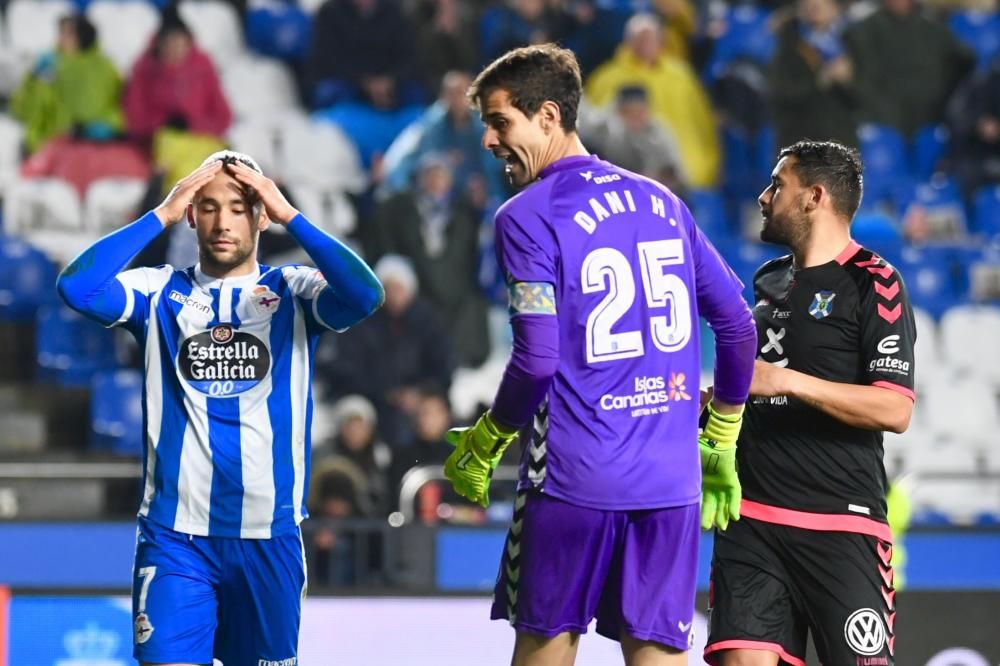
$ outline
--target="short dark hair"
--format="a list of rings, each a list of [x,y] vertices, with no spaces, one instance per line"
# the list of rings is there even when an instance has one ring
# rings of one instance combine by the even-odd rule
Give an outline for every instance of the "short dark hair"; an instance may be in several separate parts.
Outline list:
[[[523,47],[509,51],[487,66],[475,79],[470,86],[468,96],[471,102],[477,106],[494,90],[501,89],[509,93],[513,106],[530,118],[539,110],[545,101],[551,101],[559,105],[561,116],[560,126],[567,132],[575,132],[579,105],[582,94],[582,81],[579,65],[573,52],[550,43]]]
[[[859,207],[863,194],[863,166],[857,150],[835,142],[803,140],[780,150],[779,159],[790,155],[796,158],[793,168],[801,183],[806,186],[823,185],[830,194],[834,210],[844,216],[850,221]]]
[[[78,47],[80,51],[85,51],[91,48],[97,42],[97,34],[95,26],[83,15],[79,14],[69,14],[62,17],[59,22],[61,24],[67,24],[71,26],[74,31],[76,38]]]

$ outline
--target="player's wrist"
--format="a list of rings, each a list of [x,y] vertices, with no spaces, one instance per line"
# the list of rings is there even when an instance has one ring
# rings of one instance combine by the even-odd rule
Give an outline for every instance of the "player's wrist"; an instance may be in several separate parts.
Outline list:
[[[504,438],[511,437],[517,434],[518,430],[517,428],[498,421],[492,414],[492,412],[488,411],[483,415],[484,424],[487,434],[500,438]]]
[[[167,207],[162,204],[153,209],[153,212],[164,227],[170,226],[180,221],[183,216],[183,210],[178,214],[176,214]]]

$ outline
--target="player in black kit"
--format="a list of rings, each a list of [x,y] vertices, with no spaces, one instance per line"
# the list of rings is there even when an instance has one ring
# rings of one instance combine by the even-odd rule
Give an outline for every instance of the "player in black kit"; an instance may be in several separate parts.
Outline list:
[[[890,563],[892,547],[886,516],[886,479],[883,461],[883,431],[903,432],[909,424],[914,398],[914,317],[903,281],[891,265],[850,239],[850,224],[862,196],[862,168],[856,152],[837,143],[803,141],[781,150],[770,184],[758,198],[763,218],[761,240],[790,247],[791,254],[764,264],[754,277],[759,354],[736,453],[743,494],[740,520],[715,536],[710,593],[710,634],[705,652],[707,662],[721,666],[805,665],[806,637],[811,632],[823,666],[889,666],[893,664],[895,604]]]

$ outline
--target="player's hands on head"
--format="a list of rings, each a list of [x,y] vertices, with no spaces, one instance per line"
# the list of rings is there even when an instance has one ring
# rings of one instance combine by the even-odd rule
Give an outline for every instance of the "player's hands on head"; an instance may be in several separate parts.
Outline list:
[[[253,188],[261,198],[265,213],[270,220],[283,226],[288,224],[298,213],[281,192],[277,185],[273,180],[238,162],[234,162],[226,165],[227,170],[243,185]]]
[[[487,411],[472,427],[462,428],[455,428],[448,431],[445,439],[456,448],[445,462],[444,473],[457,493],[485,507],[489,505],[488,491],[492,476],[506,449],[517,437],[517,431],[506,430],[496,423]]]
[[[176,183],[162,203],[153,210],[164,226],[169,226],[182,220],[188,206],[192,201],[196,193],[216,176],[222,168],[222,162],[216,161],[200,167],[187,176]]]
[[[707,530],[714,526],[721,530],[727,529],[730,520],[739,520],[742,495],[736,464],[736,443],[742,422],[742,408],[735,414],[720,414],[709,401],[706,407],[709,416],[699,436],[699,447],[702,469],[701,527]]]

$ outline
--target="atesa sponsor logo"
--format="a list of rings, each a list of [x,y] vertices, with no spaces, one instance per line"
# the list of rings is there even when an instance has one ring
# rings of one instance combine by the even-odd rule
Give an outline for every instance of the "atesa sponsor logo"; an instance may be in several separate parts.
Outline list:
[[[221,324],[208,331],[203,331],[183,341],[178,356],[178,365],[182,375],[188,383],[199,391],[213,397],[225,397],[242,393],[256,386],[269,372],[271,363],[270,354],[265,344],[254,335],[233,329],[229,324]]]
[[[869,371],[877,370],[886,370],[904,374],[910,372],[910,363],[896,358],[885,357],[873,360],[869,363]]]
[[[898,342],[900,338],[899,334],[894,334],[885,337],[878,343],[877,348],[878,353],[889,355],[893,355],[899,352]]]

